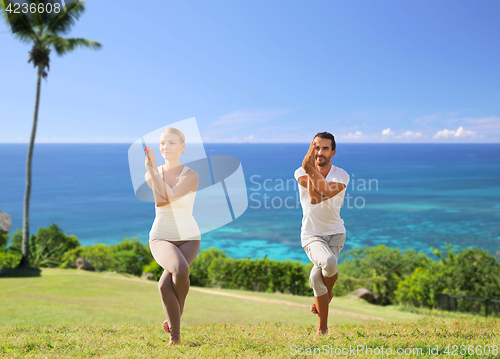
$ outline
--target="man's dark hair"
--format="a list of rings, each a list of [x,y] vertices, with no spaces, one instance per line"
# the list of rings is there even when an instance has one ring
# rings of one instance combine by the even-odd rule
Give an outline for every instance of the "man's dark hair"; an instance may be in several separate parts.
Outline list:
[[[330,139],[331,140],[332,150],[333,152],[336,148],[336,145],[334,137],[331,133],[325,132],[319,132],[321,133],[317,133],[314,138],[318,137],[326,139]]]

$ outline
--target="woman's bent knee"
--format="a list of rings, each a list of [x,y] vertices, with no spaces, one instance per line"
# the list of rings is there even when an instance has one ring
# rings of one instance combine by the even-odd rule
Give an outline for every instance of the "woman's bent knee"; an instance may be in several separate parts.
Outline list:
[[[169,292],[170,290],[171,284],[164,282],[163,283],[159,282],[158,287],[158,289],[161,294],[165,294]]]
[[[182,278],[189,277],[189,267],[186,263],[186,265],[182,264],[183,265],[180,265],[173,270],[172,275],[173,277]]]

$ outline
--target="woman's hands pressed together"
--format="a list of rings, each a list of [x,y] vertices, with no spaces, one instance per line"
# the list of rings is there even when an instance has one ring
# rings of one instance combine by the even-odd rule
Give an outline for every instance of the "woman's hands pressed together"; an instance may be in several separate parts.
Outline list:
[[[147,171],[150,168],[156,169],[157,168],[156,161],[154,153],[149,147],[145,146],[144,148],[146,152],[145,166]]]

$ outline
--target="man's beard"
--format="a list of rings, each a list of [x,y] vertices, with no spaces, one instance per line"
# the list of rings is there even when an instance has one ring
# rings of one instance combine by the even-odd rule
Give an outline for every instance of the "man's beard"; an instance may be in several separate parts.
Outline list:
[[[331,157],[329,158],[323,157],[326,158],[323,160],[325,161],[321,163],[319,162],[319,158],[316,159],[316,162],[318,166],[322,167],[328,164]]]

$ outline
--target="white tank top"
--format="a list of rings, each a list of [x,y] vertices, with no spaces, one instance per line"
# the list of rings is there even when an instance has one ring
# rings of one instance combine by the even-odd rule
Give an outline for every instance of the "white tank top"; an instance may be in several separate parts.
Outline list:
[[[167,205],[159,207],[155,205],[156,216],[149,235],[150,239],[162,239],[171,241],[200,240],[200,232],[197,224],[192,214],[193,212],[194,200],[196,195],[196,191],[191,191],[182,197]],[[179,177],[183,176],[189,168],[185,165]],[[163,175],[163,167],[159,165],[158,169],[160,175]]]

